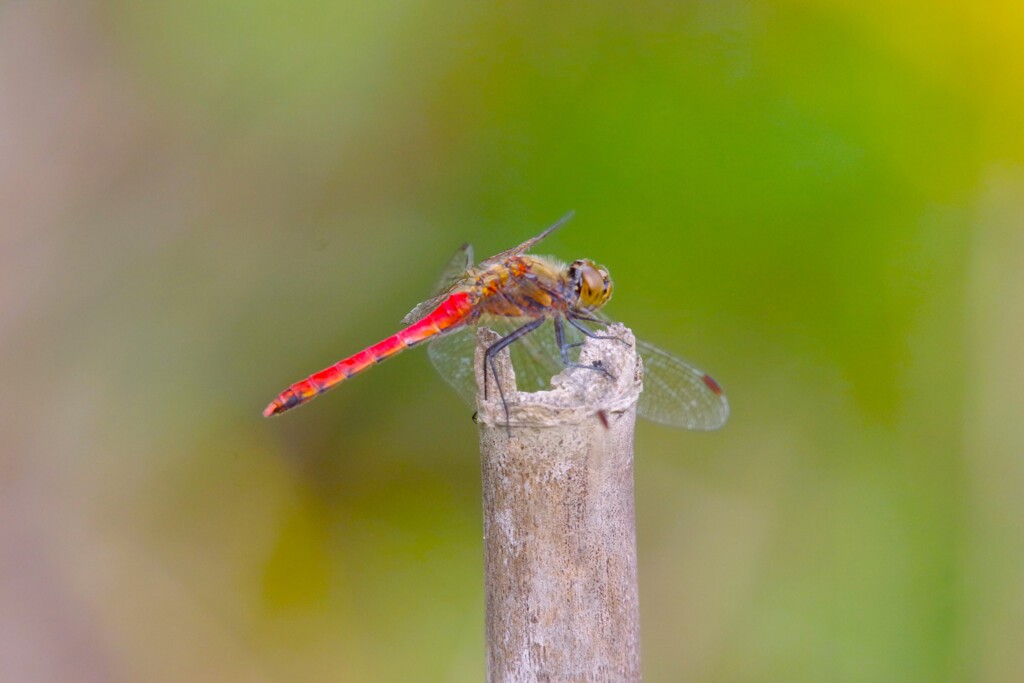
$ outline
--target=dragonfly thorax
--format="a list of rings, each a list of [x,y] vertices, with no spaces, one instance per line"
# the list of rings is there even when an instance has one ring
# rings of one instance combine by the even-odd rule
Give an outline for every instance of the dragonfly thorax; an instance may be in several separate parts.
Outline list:
[[[612,296],[612,283],[606,269],[585,258],[574,262],[569,266],[568,273],[573,290],[575,309],[585,311],[594,311],[605,305]]]

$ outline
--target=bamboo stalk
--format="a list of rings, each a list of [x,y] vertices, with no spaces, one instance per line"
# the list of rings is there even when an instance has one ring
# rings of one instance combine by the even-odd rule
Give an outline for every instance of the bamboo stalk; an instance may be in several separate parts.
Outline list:
[[[483,398],[482,353],[498,336],[489,330],[479,331],[476,363],[484,505],[487,678],[491,683],[515,683],[531,681],[641,681],[633,480],[633,433],[642,373],[630,330],[616,324],[608,332],[627,342],[587,339],[579,357],[582,364],[599,361],[615,379],[587,368],[566,370],[554,380],[556,390],[531,394],[516,392],[514,373],[505,350],[498,358],[498,378],[510,407],[509,421],[493,384],[489,386],[487,402]]]

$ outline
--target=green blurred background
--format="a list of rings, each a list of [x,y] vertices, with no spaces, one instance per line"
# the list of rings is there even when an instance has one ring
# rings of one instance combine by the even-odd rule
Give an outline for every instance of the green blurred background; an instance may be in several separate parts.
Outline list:
[[[722,433],[696,434],[639,424],[636,479],[644,666],[649,681],[1019,681],[1024,667],[1024,177],[1024,8],[1018,3],[900,3],[810,0],[568,3],[269,1],[35,0],[0,7],[0,681],[480,681],[484,670],[481,514],[475,426],[421,351],[401,356],[297,412],[265,421],[259,411],[284,386],[394,331],[458,244],[472,239],[480,256],[507,249],[574,208],[578,216],[540,250],[567,259],[590,257],[609,266],[617,287],[609,312],[646,338],[711,370],[732,399],[733,418]]]

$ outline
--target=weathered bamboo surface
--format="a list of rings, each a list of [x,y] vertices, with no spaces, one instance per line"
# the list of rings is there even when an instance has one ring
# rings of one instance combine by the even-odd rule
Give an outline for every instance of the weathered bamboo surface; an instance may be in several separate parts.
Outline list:
[[[489,400],[478,397],[484,504],[487,678],[492,683],[515,683],[531,681],[641,681],[633,480],[633,436],[642,372],[629,329],[616,325],[609,331],[627,342],[587,339],[580,357],[581,364],[599,361],[615,379],[589,369],[567,370],[555,380],[556,390],[529,394],[517,392],[507,352],[500,355],[498,372],[510,410],[509,422],[493,385],[489,389]],[[482,383],[482,350],[497,338],[492,331],[481,330],[477,358],[478,383]]]

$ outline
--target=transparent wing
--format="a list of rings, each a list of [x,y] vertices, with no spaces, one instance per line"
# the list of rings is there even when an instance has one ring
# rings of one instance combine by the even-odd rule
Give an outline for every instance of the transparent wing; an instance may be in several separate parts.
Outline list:
[[[446,290],[429,299],[418,304],[400,320],[402,325],[410,325],[417,322],[422,319],[440,305],[450,294],[450,290]],[[452,285],[450,289],[454,289],[455,285]]]
[[[402,320],[402,324],[412,324],[423,318],[441,303],[450,293],[457,286],[464,280],[467,272],[472,267],[473,255],[473,249],[471,244],[465,242],[450,259],[441,274],[434,290],[435,295],[413,308]]]
[[[537,329],[509,346],[518,389],[522,391],[532,392],[552,389],[551,379],[565,369],[556,340],[553,322],[549,319]],[[576,352],[570,355],[570,360],[575,360]],[[572,336],[571,342],[578,341]],[[512,330],[519,325],[512,325]]]
[[[554,224],[546,229],[538,235],[513,248],[507,250],[493,256],[481,262],[480,266],[485,266],[500,262],[511,256],[515,256],[524,253],[563,225],[574,216],[575,211],[570,211]]]
[[[647,342],[637,339],[637,350],[643,362],[643,389],[638,405],[638,414],[647,420],[670,426],[693,430],[716,430],[724,425],[729,415],[729,405],[722,389],[711,376],[686,361]],[[588,314],[606,325],[612,322],[602,311]]]
[[[693,430],[713,430],[725,425],[729,412],[728,402],[715,380],[686,361],[642,340],[637,340],[637,350],[643,362],[643,389],[638,404],[638,414],[647,420],[670,426]],[[539,374],[548,373],[548,378],[564,369],[551,325],[547,324],[536,332],[513,344],[512,348],[521,344],[527,367],[542,368]],[[571,325],[565,325],[567,343],[579,345],[584,336]],[[576,361],[576,347],[570,355],[570,360]],[[601,315],[602,325],[610,322]],[[599,335],[602,329],[598,326],[595,330]],[[519,366],[516,366],[518,379]]]
[[[473,363],[476,340],[476,327],[466,326],[431,341],[428,346],[428,355],[435,368],[441,376],[460,396],[467,404],[475,405],[476,386]]]
[[[714,430],[723,426],[729,415],[728,401],[713,378],[686,361],[643,341],[636,344],[644,365],[644,388],[638,404],[638,414],[645,419],[670,426],[694,430]],[[510,348],[518,388],[523,392],[551,389],[550,379],[564,369],[551,321],[547,322],[535,331],[512,344]],[[475,328],[468,327],[446,335],[431,343],[427,353],[443,378],[471,405],[475,402],[476,387],[473,357],[476,341]],[[501,334],[506,334],[517,326],[516,322],[497,320],[486,324]],[[569,325],[565,325],[567,343],[578,344],[582,341],[582,334]],[[569,359],[576,361],[577,349],[574,345]]]
[[[564,369],[555,339],[553,324],[547,320],[541,327],[511,345],[510,349],[518,390],[530,392],[551,389],[550,379]],[[470,326],[449,333],[432,341],[428,347],[428,355],[434,367],[450,386],[470,405],[475,405],[476,383],[473,361],[476,343],[476,327]],[[525,322],[499,319],[485,321],[485,325],[503,336],[511,332]]]
[[[644,372],[644,388],[638,404],[638,413],[646,419],[666,425],[694,430],[714,430],[723,426],[729,415],[728,401],[718,384],[707,374],[683,360],[648,343],[638,340],[637,347],[643,362]]]
[[[463,279],[467,271],[473,266],[473,249],[472,245],[468,243],[464,243],[452,256],[439,277],[435,291],[440,292],[447,291],[454,284]]]

